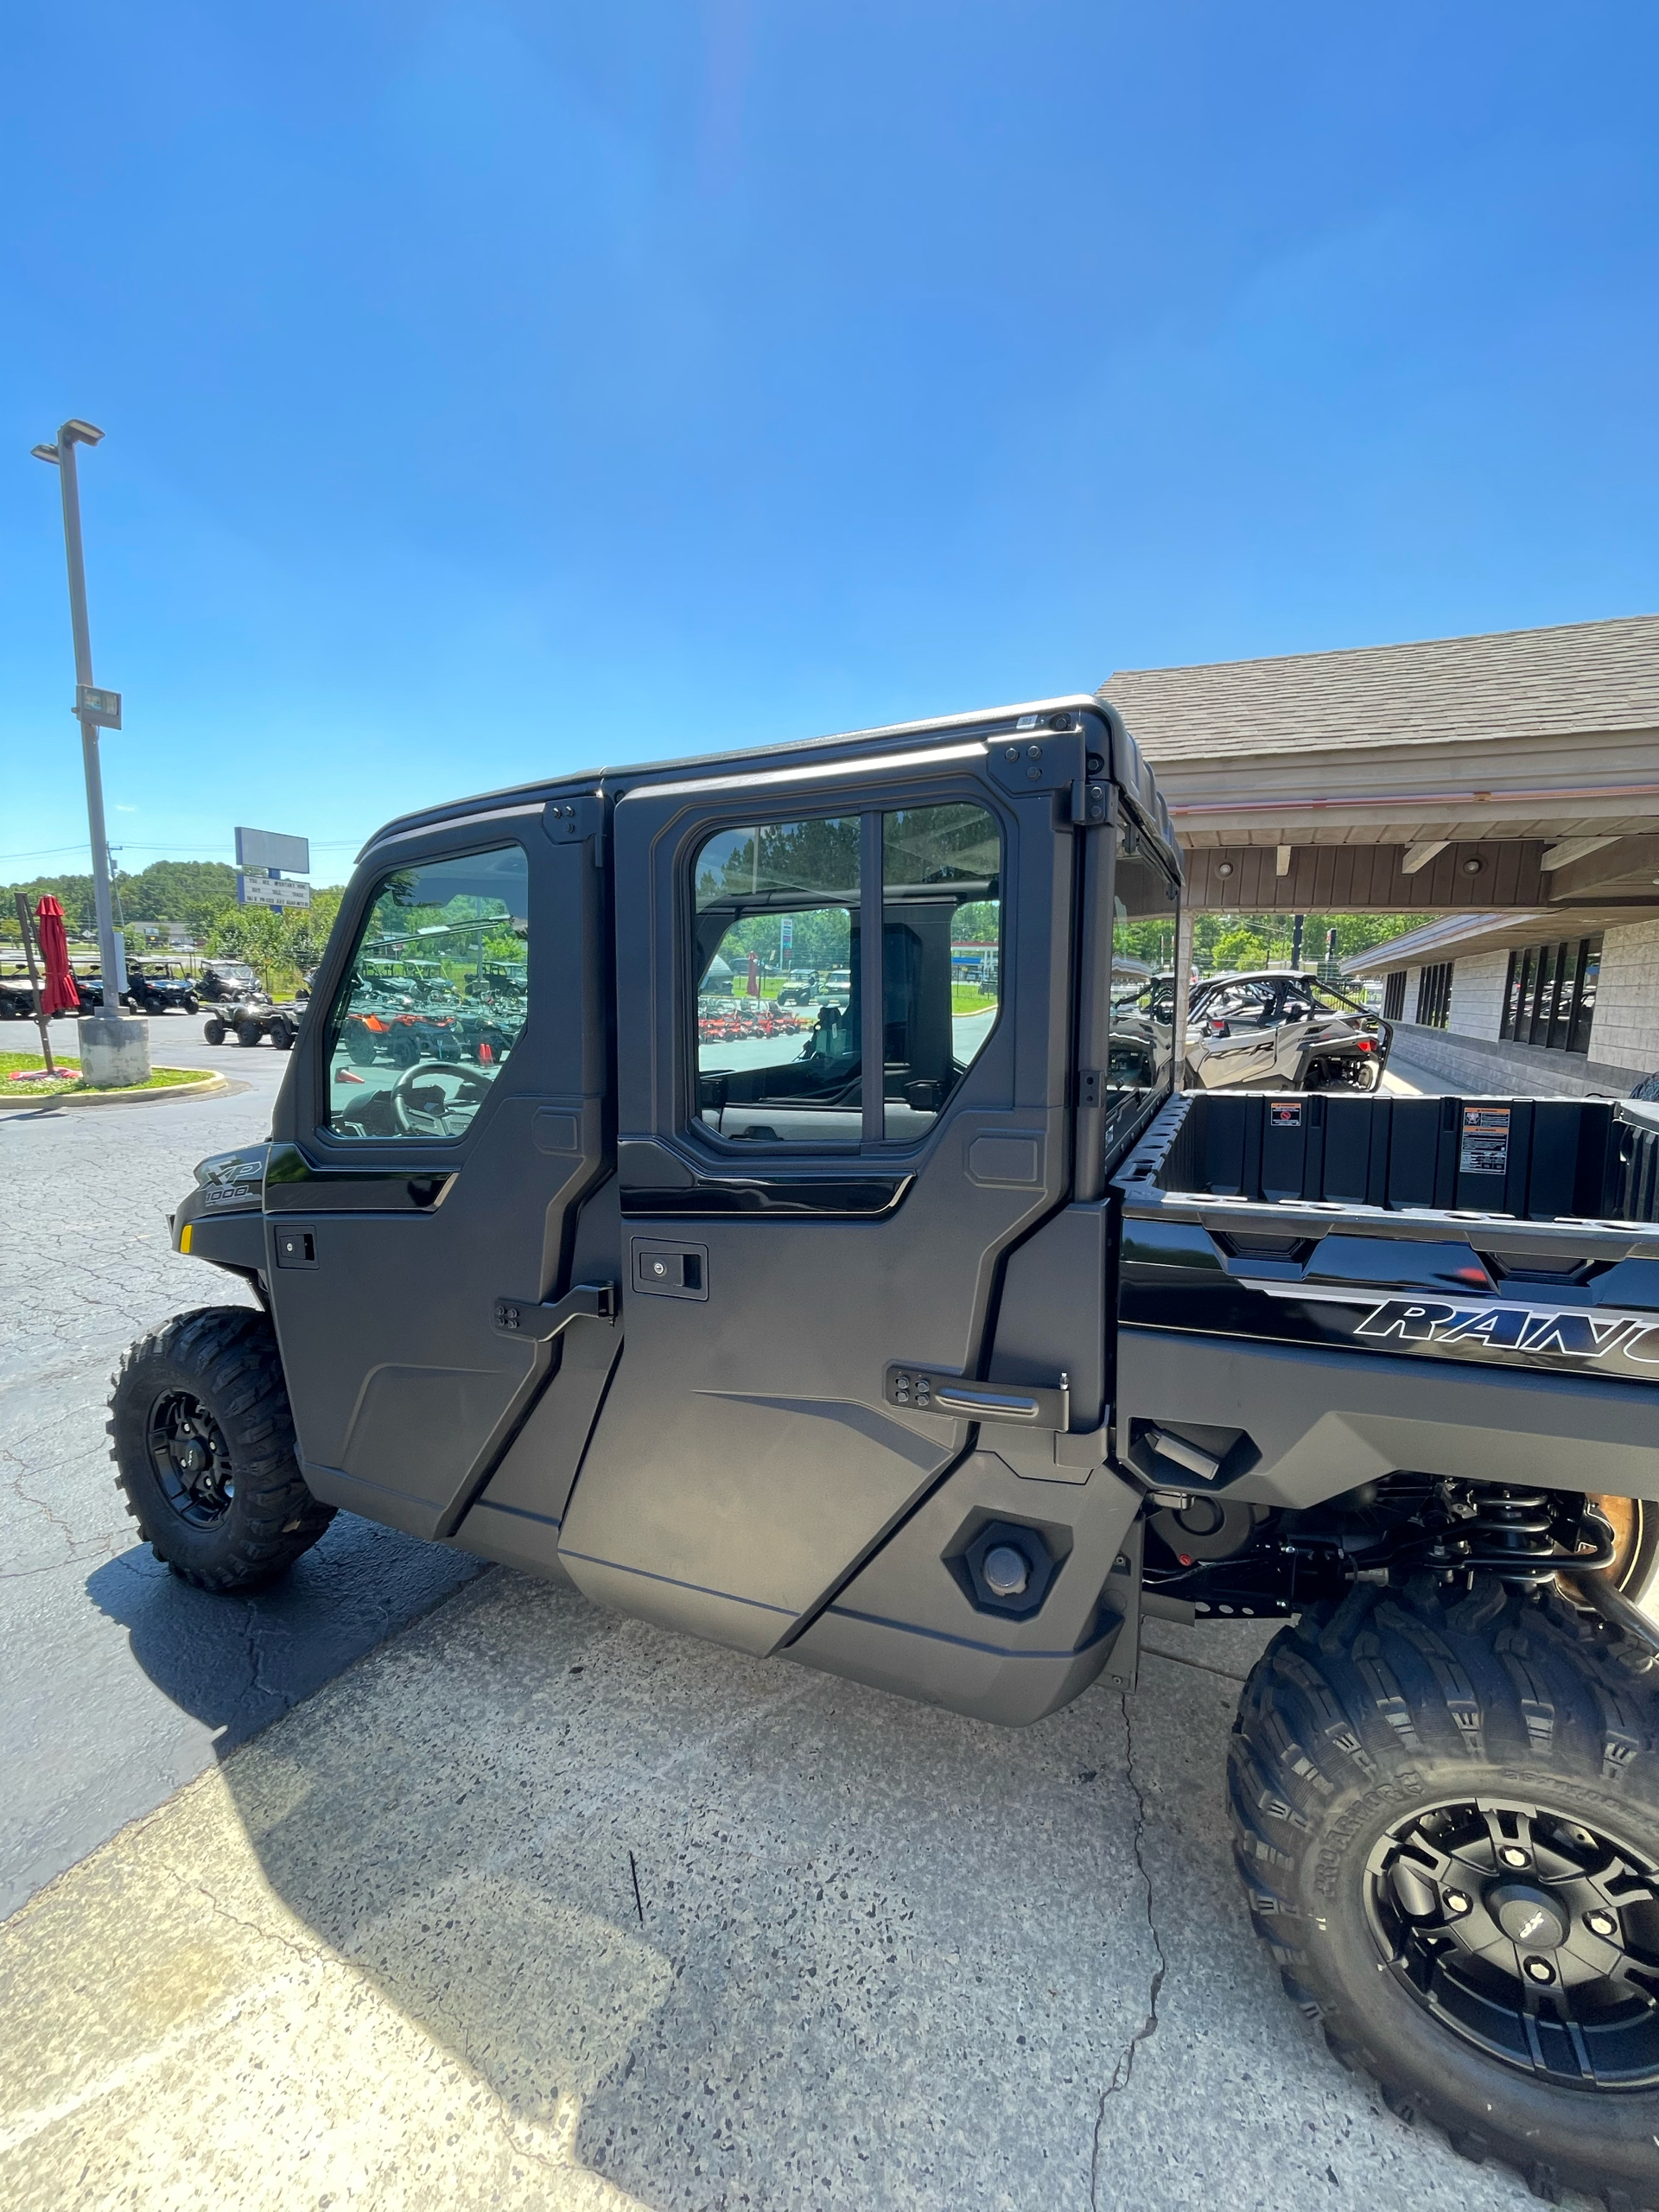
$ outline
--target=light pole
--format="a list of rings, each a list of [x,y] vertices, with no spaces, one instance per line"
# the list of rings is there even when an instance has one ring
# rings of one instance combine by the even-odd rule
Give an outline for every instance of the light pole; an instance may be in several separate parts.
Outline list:
[[[100,728],[120,728],[120,696],[95,688],[87,613],[75,449],[78,444],[96,445],[105,434],[89,423],[73,417],[61,425],[56,443],[33,447],[34,456],[59,467],[77,685],[75,713],[80,726],[103,994],[101,1014],[118,1026],[102,1035],[83,1030],[83,1070],[88,1082],[99,1086],[148,1077],[148,1025],[121,1023],[120,992],[125,978],[124,948],[118,945],[113,920],[98,734]]]

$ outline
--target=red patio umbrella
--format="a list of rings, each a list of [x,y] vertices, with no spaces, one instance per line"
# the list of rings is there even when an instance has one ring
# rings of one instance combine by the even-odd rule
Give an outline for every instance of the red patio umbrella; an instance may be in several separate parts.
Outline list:
[[[48,1018],[60,1012],[79,1013],[79,996],[70,969],[62,907],[55,897],[48,893],[40,899],[35,910],[36,932],[43,965],[42,1013]]]

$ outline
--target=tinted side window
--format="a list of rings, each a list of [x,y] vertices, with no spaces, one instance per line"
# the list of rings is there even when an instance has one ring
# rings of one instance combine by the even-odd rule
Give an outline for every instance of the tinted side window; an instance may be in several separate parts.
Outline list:
[[[1179,894],[1160,863],[1144,849],[1133,823],[1124,823],[1118,830],[1114,880],[1114,913],[1108,1142],[1115,1128],[1131,1123],[1146,1096],[1162,1088],[1169,1079],[1173,1046],[1172,994],[1161,979],[1173,969]]]
[[[980,805],[963,803],[910,808],[883,817],[884,1119],[888,1140],[923,1135],[985,1046],[1000,1010],[1001,961],[1001,842],[995,818]]]
[[[859,982],[860,822],[856,815],[766,823],[718,831],[702,844],[693,863],[698,1107],[703,1124],[729,1139],[856,1145],[861,1133],[861,997]]]
[[[703,1124],[729,1140],[856,1146],[864,1135],[865,1076],[862,1046],[861,817],[845,815],[721,830],[705,841],[693,861],[698,1111]],[[886,1137],[899,1142],[924,1134],[982,1050],[998,1016],[1001,989],[1001,840],[994,817],[975,804],[912,807],[882,816],[882,1107]]]
[[[377,884],[346,976],[330,1012],[325,1052],[328,1099],[325,1125],[336,1137],[378,1140],[455,1137],[465,1133],[523,1030],[528,999],[529,864],[517,844],[480,854],[423,863],[388,873]]]

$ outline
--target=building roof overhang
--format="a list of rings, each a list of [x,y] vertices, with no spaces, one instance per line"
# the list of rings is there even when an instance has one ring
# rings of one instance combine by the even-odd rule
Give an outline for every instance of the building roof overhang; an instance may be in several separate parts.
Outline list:
[[[1569,938],[1575,938],[1651,918],[1651,912],[1628,906],[1465,914],[1445,917],[1410,931],[1342,963],[1342,971],[1350,976],[1362,977]]]

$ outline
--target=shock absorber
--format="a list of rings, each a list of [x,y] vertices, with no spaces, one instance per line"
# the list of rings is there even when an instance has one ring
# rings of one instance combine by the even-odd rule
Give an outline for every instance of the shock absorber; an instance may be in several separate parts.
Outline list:
[[[1490,1573],[1511,1584],[1531,1587],[1548,1584],[1560,1572],[1604,1568],[1613,1558],[1613,1531],[1604,1517],[1582,1505],[1577,1515],[1568,1515],[1544,1491],[1495,1485],[1459,1485],[1444,1493],[1452,1517],[1433,1536],[1427,1556],[1429,1566],[1451,1573]],[[1587,1529],[1595,1541],[1591,1552],[1580,1548]]]

